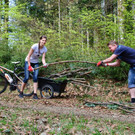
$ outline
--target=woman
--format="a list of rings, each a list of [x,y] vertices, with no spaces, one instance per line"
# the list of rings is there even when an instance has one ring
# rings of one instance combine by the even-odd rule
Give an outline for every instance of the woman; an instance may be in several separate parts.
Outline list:
[[[47,68],[47,63],[45,61],[45,55],[47,51],[47,48],[44,46],[47,40],[47,37],[43,35],[43,36],[40,37],[40,39],[39,43],[37,43],[33,45],[32,46],[25,60],[25,77],[22,84],[21,89],[21,91],[19,95],[20,98],[23,98],[23,91],[26,84],[29,78],[29,72],[33,72],[33,78],[34,94],[33,99],[39,99],[37,95],[38,81],[38,74],[39,70],[37,69],[38,70],[33,70],[33,68],[35,68],[39,66],[39,58],[42,54],[42,62],[45,68],[46,66]]]

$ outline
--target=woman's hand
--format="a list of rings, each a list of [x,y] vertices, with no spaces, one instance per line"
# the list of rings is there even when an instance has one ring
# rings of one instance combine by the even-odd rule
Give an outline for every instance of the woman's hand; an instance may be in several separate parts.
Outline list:
[[[47,68],[49,64],[47,63],[46,62],[43,66],[45,67],[43,68]]]
[[[28,70],[31,72],[35,71],[34,70],[31,65],[28,67]]]

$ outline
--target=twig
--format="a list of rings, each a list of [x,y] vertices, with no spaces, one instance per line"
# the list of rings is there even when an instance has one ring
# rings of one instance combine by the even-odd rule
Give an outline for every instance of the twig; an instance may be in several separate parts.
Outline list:
[[[81,73],[80,76],[86,75],[90,73],[91,73],[91,71],[87,71],[89,72]]]

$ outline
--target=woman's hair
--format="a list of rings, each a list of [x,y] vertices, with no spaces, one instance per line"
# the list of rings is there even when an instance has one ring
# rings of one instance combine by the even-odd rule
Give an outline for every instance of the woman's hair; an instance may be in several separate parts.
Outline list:
[[[47,40],[47,36],[44,35],[40,37],[40,40],[44,38]]]
[[[116,44],[117,46],[118,44],[118,42],[117,42],[113,40],[111,41],[107,44],[107,46]]]
[[[47,36],[44,35],[39,38],[40,40],[44,38],[45,38],[47,42]],[[40,53],[40,42],[39,40],[38,49],[38,53]]]

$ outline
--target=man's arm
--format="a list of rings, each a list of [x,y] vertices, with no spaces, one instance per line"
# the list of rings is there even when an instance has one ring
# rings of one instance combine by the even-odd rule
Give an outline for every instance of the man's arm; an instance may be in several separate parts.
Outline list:
[[[122,60],[118,59],[116,61],[112,63],[108,63],[108,67],[109,66],[113,67],[120,66],[121,61]]]
[[[118,55],[112,54],[110,57],[104,60],[103,59],[103,63],[110,63],[111,62],[118,57]]]
[[[119,56],[114,54],[113,55],[106,59],[102,61],[99,61],[97,64],[97,66],[102,66],[100,65],[105,66],[112,66],[112,67],[116,66],[120,66],[120,64],[121,60],[119,59],[118,58],[115,62],[111,63],[109,62],[111,62]]]
[[[111,62],[118,57],[118,55],[112,54],[113,55],[108,58],[104,60],[103,59],[103,63],[109,63],[106,65],[114,67],[116,66],[120,66],[121,60],[119,59],[118,58],[115,62],[111,63],[109,62]]]

